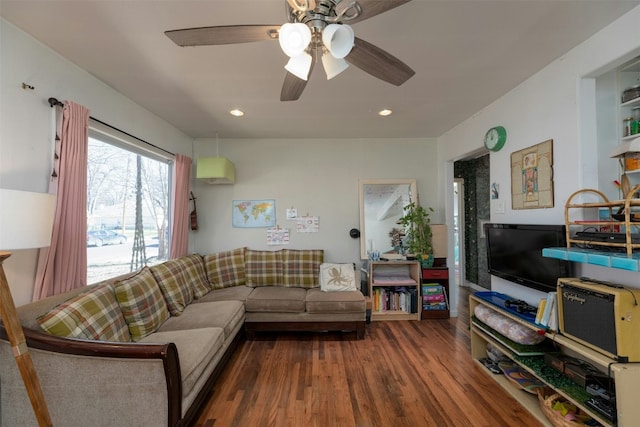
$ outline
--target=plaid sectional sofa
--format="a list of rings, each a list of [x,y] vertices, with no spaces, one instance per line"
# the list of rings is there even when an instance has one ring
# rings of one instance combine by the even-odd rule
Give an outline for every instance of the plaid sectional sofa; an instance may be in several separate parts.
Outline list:
[[[365,330],[365,300],[361,292],[348,284],[352,280],[338,271],[351,270],[345,265],[323,263],[324,252],[320,250],[295,250],[261,251],[240,248],[204,256],[194,254],[143,269],[133,274],[116,278],[19,307],[18,311],[54,425],[77,426],[95,425],[158,426],[179,426],[191,424],[244,331],[249,339],[261,331],[317,331],[334,330],[355,331],[358,339],[363,338]],[[15,363],[0,363],[0,426],[38,425]],[[0,360],[10,361],[13,357],[4,328],[0,327]],[[330,266],[328,280],[322,280],[322,266]]]

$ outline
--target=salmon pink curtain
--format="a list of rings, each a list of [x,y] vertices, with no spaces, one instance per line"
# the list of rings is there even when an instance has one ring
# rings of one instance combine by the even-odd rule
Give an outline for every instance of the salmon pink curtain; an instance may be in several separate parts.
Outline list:
[[[173,201],[172,228],[170,254],[170,259],[178,258],[187,254],[188,250],[189,224],[190,222],[189,207],[189,194],[190,172],[192,162],[191,158],[177,153],[175,156],[173,176]]]
[[[56,210],[50,247],[40,250],[33,296],[34,301],[79,287],[86,286],[87,278],[86,274],[87,268],[86,239],[87,223],[86,215],[87,199],[88,126],[90,113],[84,106],[65,100],[61,120],[57,117],[56,136],[56,157],[49,192],[57,195]],[[59,107],[55,108],[59,115]]]

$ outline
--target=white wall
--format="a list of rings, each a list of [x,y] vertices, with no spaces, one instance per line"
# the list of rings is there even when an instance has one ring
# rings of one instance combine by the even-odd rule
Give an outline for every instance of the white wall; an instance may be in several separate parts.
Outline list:
[[[596,77],[638,54],[640,47],[640,7],[637,7],[587,41],[554,62],[503,97],[440,137],[436,143],[433,139],[391,140],[220,140],[220,153],[236,163],[238,179],[234,186],[210,186],[197,182],[194,187],[198,201],[201,229],[192,234],[191,248],[202,253],[246,245],[253,248],[266,248],[264,229],[235,229],[231,227],[231,200],[275,198],[278,211],[278,223],[285,227],[284,208],[294,206],[301,212],[320,216],[320,233],[307,235],[291,234],[291,248],[319,247],[327,249],[327,260],[358,261],[359,243],[348,236],[349,228],[358,227],[358,197],[357,180],[361,178],[417,178],[421,203],[436,208],[434,222],[446,220],[449,226],[449,259],[452,259],[453,162],[482,150],[482,139],[487,129],[500,123],[507,128],[508,142],[501,152],[491,154],[491,181],[499,183],[505,197],[509,191],[509,153],[554,138],[555,208],[512,211],[509,199],[504,199],[507,212],[498,215],[492,207],[492,222],[563,223],[563,202],[574,191],[593,181],[591,168],[593,161],[592,115],[579,107],[585,100],[581,77]],[[198,140],[193,145],[190,138],[6,22],[0,22],[0,187],[46,192],[51,154],[51,133],[53,113],[46,101],[49,97],[72,100],[88,107],[94,117],[168,150],[194,156],[212,156],[216,153],[214,140]],[[22,251],[15,254],[4,264],[17,304],[31,300],[36,251]],[[624,284],[636,281],[638,275],[589,266],[584,273],[601,278],[619,277]],[[493,278],[494,288],[536,302],[538,294]],[[32,85],[36,90],[22,90],[22,82]],[[458,296],[454,288],[452,301]]]
[[[446,189],[453,189],[452,162],[482,148],[484,133],[496,124],[505,126],[508,135],[505,147],[499,152],[490,154],[491,182],[497,182],[501,189],[500,201],[504,202],[506,209],[504,213],[496,212],[496,201],[492,201],[491,218],[492,222],[560,224],[564,223],[564,203],[573,192],[598,183],[597,174],[598,165],[597,152],[595,109],[592,104],[595,97],[595,85],[581,80],[586,77],[592,79],[610,70],[640,53],[640,7],[637,7],[574,49],[552,63],[507,94],[439,138],[438,142],[440,159],[445,165]],[[510,153],[542,142],[553,138],[555,204],[553,208],[543,209],[511,210]],[[638,274],[584,265],[578,272],[596,278],[619,281],[627,285],[638,286]],[[492,276],[493,290],[524,299],[536,305],[543,294]],[[447,224],[453,224],[453,193],[449,190],[440,204],[446,207]]]
[[[52,156],[52,131],[54,112],[46,102],[49,97],[77,102],[90,109],[91,116],[170,151],[190,155],[192,140],[184,134],[49,49],[6,21],[0,21],[0,188],[40,192],[47,192]],[[37,250],[15,251],[3,265],[15,300],[18,305],[31,301],[34,281]],[[34,90],[22,89],[23,82],[33,86]]]
[[[238,140],[220,138],[219,143],[219,154],[235,162],[237,179],[235,185],[213,185],[197,182],[193,190],[197,198],[200,229],[191,235],[197,252],[206,253],[245,246],[255,249],[277,249],[266,244],[266,228],[232,228],[232,200],[275,199],[278,226],[290,229],[290,244],[282,247],[295,248],[320,248],[325,250],[325,259],[334,262],[360,262],[360,241],[349,236],[350,228],[359,228],[359,179],[416,178],[421,205],[437,207],[439,194],[436,147],[434,139],[351,139],[327,140],[321,139],[291,140]],[[285,208],[295,207],[300,215],[319,216],[320,228],[319,233],[296,233],[294,222],[285,220]],[[216,156],[216,140],[200,139],[194,143],[195,158]],[[433,213],[434,223],[443,219],[443,211]]]
[[[265,229],[236,229],[231,227],[231,202],[235,199],[275,199],[279,226],[293,226],[284,219],[285,207],[295,206],[301,214],[309,213],[320,217],[320,232],[305,235],[292,232],[290,248],[324,248],[327,260],[359,262],[359,242],[348,236],[350,228],[359,228],[358,178],[417,178],[421,202],[436,209],[441,190],[438,185],[437,157],[432,154],[437,149],[435,140],[230,140],[220,139],[220,152],[236,163],[238,180],[234,186],[212,186],[196,182],[194,189],[197,197],[200,230],[191,234],[190,248],[204,253],[246,245],[252,248],[266,248]],[[194,144],[190,138],[5,21],[0,20],[0,170],[0,187],[43,192],[47,191],[52,151],[52,131],[54,112],[46,102],[49,97],[77,102],[89,108],[92,116],[162,148],[194,157],[216,155],[215,140],[201,140]],[[16,251],[4,266],[17,305],[31,301],[37,251]],[[437,221],[445,216],[441,209],[432,216]],[[34,86],[35,90],[23,90],[22,82]]]

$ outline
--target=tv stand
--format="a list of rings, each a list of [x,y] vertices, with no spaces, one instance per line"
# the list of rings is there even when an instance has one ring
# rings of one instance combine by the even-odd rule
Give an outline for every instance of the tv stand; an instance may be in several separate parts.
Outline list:
[[[541,410],[538,399],[535,395],[526,393],[512,385],[504,376],[495,375],[485,368],[479,360],[487,357],[486,350],[487,343],[491,343],[513,361],[595,419],[605,427],[632,427],[637,426],[640,419],[640,406],[637,402],[637,396],[640,391],[640,363],[620,363],[576,341],[557,333],[545,332],[532,322],[528,321],[504,308],[475,295],[469,295],[471,347],[472,356],[481,368],[530,412],[545,426],[554,427]],[[578,397],[570,390],[552,385],[545,376],[537,372],[534,367],[527,363],[527,358],[519,357],[506,345],[497,338],[478,327],[473,321],[475,307],[480,304],[487,306],[508,318],[526,327],[544,334],[547,340],[564,354],[574,356],[586,361],[605,374],[609,374],[615,381],[617,424],[605,418],[594,409],[585,403],[589,396],[585,390],[583,397]]]

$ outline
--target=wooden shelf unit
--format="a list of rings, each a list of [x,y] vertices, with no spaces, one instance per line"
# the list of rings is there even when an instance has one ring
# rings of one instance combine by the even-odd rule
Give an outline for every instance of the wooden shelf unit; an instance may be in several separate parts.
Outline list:
[[[445,297],[446,309],[432,310],[424,310],[424,302],[421,298],[421,319],[446,319],[450,317],[449,295],[449,270],[446,266],[442,267],[422,268],[422,284],[432,283],[436,283],[442,286]],[[424,298],[424,292],[422,294]]]
[[[546,332],[546,339],[551,340],[564,353],[577,357],[590,363],[604,373],[609,372],[615,381],[616,406],[618,418],[616,424],[606,419],[588,407],[582,402],[578,402],[561,389],[555,387],[548,383],[528,367],[514,360],[519,365],[587,413],[604,426],[632,427],[637,426],[640,419],[640,407],[637,403],[637,396],[640,391],[640,363],[620,363],[571,339],[560,334]],[[495,375],[486,370],[487,374],[493,377],[499,385],[509,392],[515,399],[546,426],[553,427],[541,410],[537,396],[527,393],[511,384],[503,375]],[[513,359],[514,355],[508,348],[493,337],[484,332],[471,322],[471,349],[472,357],[484,368],[478,360],[487,357],[486,346],[489,341],[507,356]],[[492,304],[474,295],[469,295],[469,302],[470,318],[473,319],[475,307],[480,304],[487,306],[505,316],[533,330],[540,331],[540,327]]]
[[[627,255],[631,255],[634,249],[640,248],[640,243],[633,243],[631,236],[633,227],[640,224],[640,218],[636,223],[634,215],[640,215],[640,211],[633,213],[632,208],[640,208],[640,199],[633,198],[633,195],[640,190],[640,185],[635,185],[624,200],[609,201],[603,193],[595,189],[584,189],[574,192],[567,200],[565,207],[565,218],[567,247],[585,245],[596,246],[600,246],[604,248],[622,248],[626,251]],[[625,243],[593,241],[589,242],[573,238],[572,234],[577,230],[577,227],[588,228],[594,227],[599,230],[600,227],[605,227],[613,230],[616,226],[620,227],[624,226],[626,235],[626,239]],[[571,217],[570,211],[578,209],[582,210],[587,209],[603,209],[601,208],[609,209],[609,220],[578,220]],[[583,203],[574,202],[574,200],[580,196],[588,196],[589,194],[594,195],[599,201]],[[617,213],[619,209],[624,209],[624,221],[618,221],[613,218],[614,213]]]
[[[371,321],[388,320],[420,320],[421,316],[420,311],[420,295],[421,271],[419,262],[415,261],[369,261],[368,281],[369,287],[369,296],[372,300],[373,308],[371,312]],[[416,295],[418,305],[418,309],[416,313],[411,313],[399,310],[375,311],[375,288],[396,288],[415,288]],[[397,268],[404,270],[408,266],[410,278],[416,283],[412,284],[392,285],[385,284],[379,285],[374,285],[375,269],[382,266]]]

